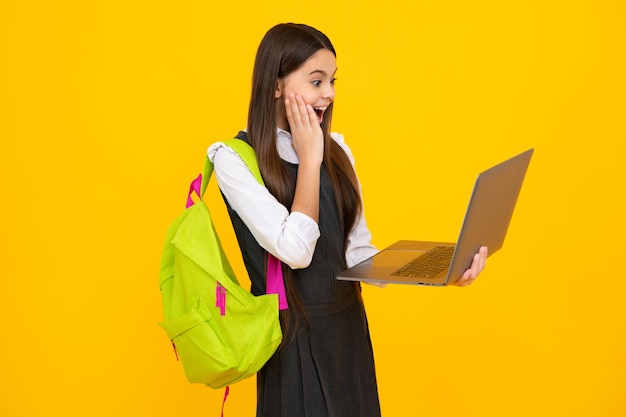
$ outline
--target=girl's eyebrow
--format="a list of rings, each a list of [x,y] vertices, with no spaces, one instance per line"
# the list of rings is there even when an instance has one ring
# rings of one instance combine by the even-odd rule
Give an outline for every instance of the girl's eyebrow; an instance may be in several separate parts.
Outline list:
[[[312,75],[318,73],[324,76],[328,76],[327,75],[326,71],[319,69],[317,69],[310,72],[309,75]],[[333,74],[334,75],[337,71],[337,69],[336,68]]]

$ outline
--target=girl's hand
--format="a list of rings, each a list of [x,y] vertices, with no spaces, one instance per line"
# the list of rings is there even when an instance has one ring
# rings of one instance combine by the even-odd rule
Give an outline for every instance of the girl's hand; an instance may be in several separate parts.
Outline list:
[[[323,133],[319,123],[318,117],[311,105],[305,103],[302,96],[291,93],[285,100],[285,106],[287,119],[290,127],[294,148],[301,163],[309,163],[321,165],[323,159],[324,147],[324,142]]]
[[[482,246],[479,250],[479,252],[474,255],[473,261],[469,269],[466,270],[462,277],[451,283],[450,285],[462,286],[466,286],[472,284],[485,267],[488,254],[488,250],[486,246]]]

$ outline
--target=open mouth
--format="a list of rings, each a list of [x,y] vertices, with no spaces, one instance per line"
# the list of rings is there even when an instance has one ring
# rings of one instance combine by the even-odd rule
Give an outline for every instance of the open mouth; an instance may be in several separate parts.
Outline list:
[[[325,109],[318,108],[314,108],[314,110],[318,118],[320,124],[321,124],[323,120],[323,116]]]

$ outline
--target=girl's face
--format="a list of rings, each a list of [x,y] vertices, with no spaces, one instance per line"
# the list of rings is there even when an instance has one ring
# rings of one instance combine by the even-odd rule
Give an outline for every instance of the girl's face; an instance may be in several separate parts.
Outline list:
[[[285,130],[290,130],[286,116],[284,100],[292,93],[302,96],[305,103],[310,104],[317,114],[320,125],[322,122],[324,113],[335,97],[334,78],[337,69],[335,56],[330,50],[324,49],[320,49],[315,53],[303,64],[296,70],[278,80],[275,92],[276,122],[278,127]]]

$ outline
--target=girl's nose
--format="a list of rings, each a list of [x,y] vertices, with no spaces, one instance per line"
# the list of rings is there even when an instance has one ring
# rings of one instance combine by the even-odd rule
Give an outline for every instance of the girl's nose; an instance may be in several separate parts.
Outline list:
[[[323,93],[323,98],[327,99],[330,101],[334,100],[335,94],[335,89],[333,85],[332,84],[327,86]]]

